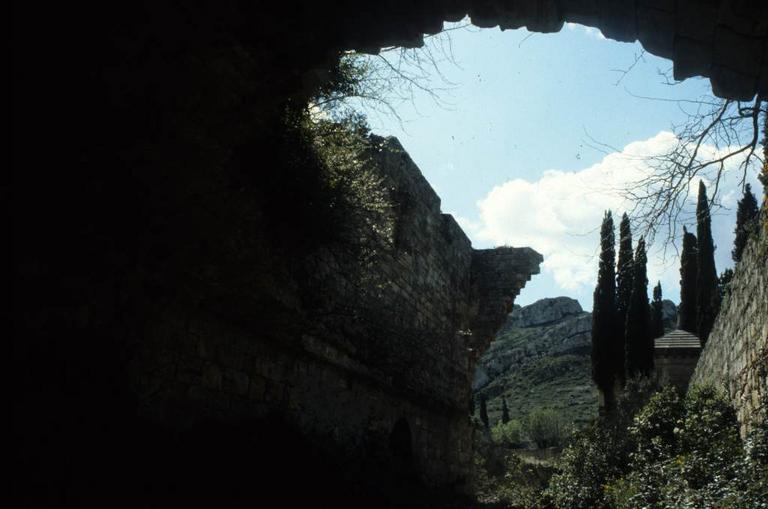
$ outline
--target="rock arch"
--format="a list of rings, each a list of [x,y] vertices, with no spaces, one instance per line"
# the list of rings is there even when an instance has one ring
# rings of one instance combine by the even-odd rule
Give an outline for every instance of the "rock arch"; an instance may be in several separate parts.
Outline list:
[[[674,78],[683,79],[694,76],[709,77],[714,93],[721,97],[742,100],[751,99],[757,93],[768,94],[768,3],[758,0],[492,0],[479,1],[459,0],[434,0],[414,6],[409,2],[393,0],[367,8],[365,12],[350,16],[340,27],[345,35],[342,44],[345,48],[374,53],[386,46],[417,47],[423,45],[423,34],[433,34],[440,31],[443,21],[459,21],[467,14],[475,26],[486,28],[499,26],[502,30],[524,27],[531,31],[547,33],[560,31],[566,21],[599,28],[607,38],[625,42],[639,40],[648,52],[674,61]]]

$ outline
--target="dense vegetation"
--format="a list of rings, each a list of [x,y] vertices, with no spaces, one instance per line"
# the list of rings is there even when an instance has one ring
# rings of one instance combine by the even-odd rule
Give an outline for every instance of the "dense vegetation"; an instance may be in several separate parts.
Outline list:
[[[696,236],[683,227],[683,236],[680,273],[681,277],[680,282],[680,295],[681,299],[679,309],[679,313],[680,319],[679,324],[681,329],[696,334],[698,321],[697,314],[696,301],[697,289],[696,285],[698,268],[697,259],[698,244]]]
[[[723,507],[739,509],[768,507],[768,424],[758,425],[744,442],[740,438],[735,413],[723,394],[711,387],[694,387],[683,397],[671,385],[656,391],[647,379],[635,378],[628,381],[626,394],[618,400],[616,414],[595,421],[592,425],[572,435],[558,460],[531,461],[527,455],[492,455],[482,446],[478,450],[486,455],[477,458],[479,496],[484,500],[502,502],[507,507],[549,509],[649,508],[662,509]],[[500,462],[507,465],[503,475],[492,475]],[[497,435],[504,441],[507,437],[500,426]]]
[[[611,358],[613,347],[612,343],[616,337],[616,294],[614,228],[611,212],[607,211],[603,219],[600,234],[600,253],[597,283],[593,296],[592,335],[592,379],[596,385],[603,393],[611,392],[615,379],[615,366]]]
[[[698,242],[697,261],[698,268],[696,285],[697,289],[696,303],[698,323],[697,328],[698,335],[703,345],[708,339],[720,306],[720,302],[717,273],[714,258],[714,245],[712,236],[709,204],[704,183],[700,180],[696,213],[697,219],[697,238]]]

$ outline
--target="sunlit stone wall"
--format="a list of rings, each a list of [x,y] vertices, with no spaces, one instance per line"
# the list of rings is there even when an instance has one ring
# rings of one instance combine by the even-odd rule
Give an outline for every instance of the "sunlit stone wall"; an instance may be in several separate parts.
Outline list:
[[[765,419],[767,410],[765,406],[768,395],[768,235],[763,234],[750,239],[736,268],[733,280],[730,284],[730,294],[725,298],[711,334],[703,350],[692,379],[692,384],[713,384],[726,390],[737,412],[743,435],[749,430],[755,421]]]

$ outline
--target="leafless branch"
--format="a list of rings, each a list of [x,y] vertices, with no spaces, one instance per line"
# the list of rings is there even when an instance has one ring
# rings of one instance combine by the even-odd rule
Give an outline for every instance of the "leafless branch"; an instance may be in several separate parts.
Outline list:
[[[625,69],[611,69],[612,72],[622,73],[618,79],[614,84],[614,86],[618,86],[623,80],[636,66],[640,61],[645,62],[644,56],[645,54],[645,49],[642,49],[639,53],[634,54],[634,61]]]
[[[752,104],[744,105],[736,101],[705,98],[700,101],[683,100],[678,102],[696,106],[684,124],[673,126],[676,141],[669,150],[661,154],[643,157],[649,171],[642,178],[629,184],[621,193],[633,204],[632,215],[636,226],[650,242],[661,234],[665,252],[668,246],[674,246],[682,223],[694,221],[695,216],[689,196],[692,184],[701,177],[709,182],[710,207],[719,208],[723,205],[719,202],[724,174],[737,171],[741,172],[739,181],[741,186],[745,185],[749,171],[757,170],[763,162],[757,150],[760,133],[759,117],[766,114],[766,100],[761,96],[757,96]],[[667,100],[652,98],[647,98],[651,100]]]

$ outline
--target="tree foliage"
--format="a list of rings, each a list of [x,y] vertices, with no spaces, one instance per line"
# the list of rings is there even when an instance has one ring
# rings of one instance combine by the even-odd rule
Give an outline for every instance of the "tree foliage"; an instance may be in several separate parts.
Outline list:
[[[494,443],[511,448],[520,448],[523,444],[523,427],[520,421],[515,419],[505,422],[500,422],[491,428],[491,437]]]
[[[537,447],[544,448],[562,445],[568,433],[566,425],[559,413],[551,409],[537,408],[531,411],[526,417],[523,424],[525,433],[531,441],[535,443]]]
[[[556,509],[577,508],[601,508],[632,509],[643,507],[662,509],[725,507],[739,509],[764,507],[768,496],[768,422],[756,427],[744,443],[740,440],[735,412],[723,394],[710,387],[692,387],[684,398],[670,385],[657,392],[638,412],[629,411],[629,419],[621,416],[615,421],[602,421],[581,433],[563,453],[558,472],[553,476],[545,493],[547,499]]]
[[[592,337],[592,348],[591,352],[592,368],[592,378],[599,389],[605,393],[610,393],[615,377],[611,356],[612,350],[612,343],[615,338],[616,303],[615,250],[614,227],[611,212],[607,211],[604,216],[601,228],[601,247],[597,285],[593,294]]]
[[[719,277],[718,281],[718,285],[720,296],[721,302],[724,303],[726,298],[730,293],[730,284],[732,280],[734,275],[734,271],[729,268],[723,271]]]
[[[719,310],[720,304],[718,281],[714,258],[714,247],[711,228],[711,219],[705,184],[700,181],[697,208],[697,237],[698,241],[697,262],[698,267],[696,285],[697,290],[696,299],[697,319],[698,317],[697,329],[702,345],[706,343]]]
[[[696,334],[698,330],[697,300],[698,254],[698,242],[696,236],[684,227],[683,243],[681,257],[680,278],[680,305],[678,309],[679,316],[678,323],[680,329]]]
[[[507,406],[506,399],[507,398],[502,398],[502,414],[501,419],[502,423],[506,423],[510,421],[509,410]]]
[[[741,260],[742,253],[751,234],[755,231],[758,226],[756,223],[758,212],[757,200],[751,190],[751,186],[747,182],[742,198],[738,201],[737,211],[736,226],[734,232],[735,236],[734,243],[734,247],[732,251],[732,259],[737,263]]]
[[[647,261],[644,238],[639,239],[635,255],[632,293],[626,323],[626,368],[628,377],[640,374],[649,374],[653,366],[653,344],[649,325],[650,312],[647,294],[647,287],[648,283],[646,269]]]
[[[657,285],[654,287],[653,294],[653,299],[651,305],[650,330],[652,339],[659,338],[664,334],[663,313],[662,292],[661,283],[657,281]]]
[[[708,97],[695,100],[674,101],[688,117],[683,123],[673,126],[675,141],[664,153],[648,156],[645,161],[649,168],[648,173],[626,187],[624,194],[634,205],[632,212],[635,223],[651,242],[660,233],[666,241],[674,241],[677,237],[679,225],[690,218],[688,199],[690,189],[697,179],[703,178],[714,183],[710,205],[719,206],[717,199],[722,190],[720,185],[727,173],[739,173],[742,186],[750,173],[759,171],[764,162],[761,158],[758,148],[760,136],[760,116],[765,117],[768,107],[765,96],[757,95],[752,103]]]
[[[630,303],[632,288],[634,258],[633,253],[631,225],[628,215],[624,213],[621,220],[619,229],[620,235],[617,269],[617,302],[616,333],[614,344],[613,360],[617,376],[622,382],[625,377],[625,328],[627,313]]]
[[[480,395],[480,410],[479,412],[481,421],[486,430],[489,428],[489,419],[487,411],[487,397],[484,395]]]

